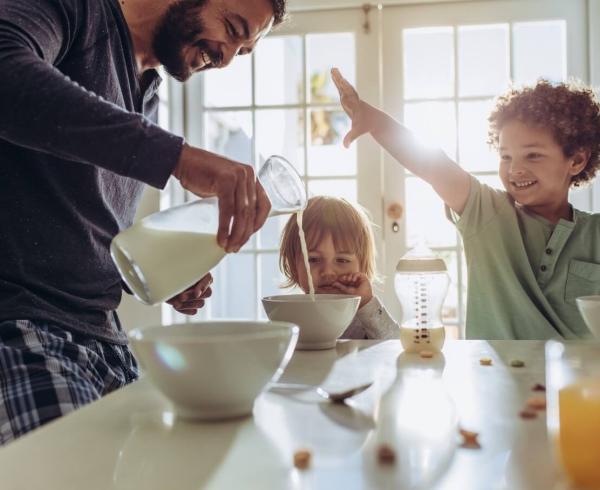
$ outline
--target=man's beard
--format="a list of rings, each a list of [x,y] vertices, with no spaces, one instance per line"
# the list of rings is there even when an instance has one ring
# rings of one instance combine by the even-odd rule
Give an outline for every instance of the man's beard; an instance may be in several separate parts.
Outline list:
[[[208,0],[181,0],[169,6],[158,24],[153,37],[152,45],[154,54],[158,60],[164,67],[168,74],[180,81],[185,81],[191,76],[192,70],[184,58],[184,48],[196,44],[203,49],[198,39],[204,29],[201,19],[201,11]]]

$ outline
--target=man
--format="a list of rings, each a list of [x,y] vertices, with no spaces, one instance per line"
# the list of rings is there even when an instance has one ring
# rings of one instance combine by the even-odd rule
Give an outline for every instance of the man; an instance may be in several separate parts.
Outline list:
[[[131,225],[144,183],[163,189],[170,175],[174,175],[186,189],[200,196],[218,195],[220,206],[218,241],[228,252],[236,252],[265,221],[270,205],[251,168],[192,146],[155,125],[159,64],[178,80],[186,80],[193,72],[227,66],[236,55],[250,53],[258,41],[285,17],[285,0],[0,0],[0,443],[6,443],[32,429],[73,410],[137,378],[137,369],[114,311],[120,302],[122,284],[109,255],[109,244],[115,233]],[[210,275],[169,302],[179,311],[194,313],[210,293]]]

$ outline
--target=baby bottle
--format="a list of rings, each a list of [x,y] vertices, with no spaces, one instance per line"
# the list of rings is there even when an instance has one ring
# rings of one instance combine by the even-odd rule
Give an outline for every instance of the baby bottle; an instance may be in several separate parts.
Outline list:
[[[403,315],[400,327],[400,340],[406,352],[419,352],[423,350],[440,351],[444,344],[445,332],[441,319],[441,311],[449,283],[449,278],[444,260],[434,256],[431,250],[424,246],[418,246],[402,257],[397,264],[395,276],[395,292],[401,304]]]
[[[111,256],[122,278],[138,300],[150,305],[155,305],[171,298],[190,287],[219,263],[226,253],[216,240],[219,218],[218,199],[213,197],[192,201],[148,216],[115,236],[110,247]],[[307,197],[302,179],[292,165],[282,157],[274,155],[268,158],[259,171],[257,176],[271,203],[270,216],[301,211],[306,207]]]

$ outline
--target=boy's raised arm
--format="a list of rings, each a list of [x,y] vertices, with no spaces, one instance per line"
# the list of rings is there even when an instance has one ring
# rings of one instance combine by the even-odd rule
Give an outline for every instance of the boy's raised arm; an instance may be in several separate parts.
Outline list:
[[[344,137],[344,146],[348,147],[355,139],[365,133],[370,132],[377,142],[408,170],[429,183],[449,207],[458,214],[462,214],[468,198],[470,187],[470,175],[440,149],[433,150],[427,149],[418,143],[413,133],[386,113],[375,108],[362,100],[352,85],[345,79],[335,67],[332,71],[332,78],[338,90],[342,106],[352,121],[351,131]]]

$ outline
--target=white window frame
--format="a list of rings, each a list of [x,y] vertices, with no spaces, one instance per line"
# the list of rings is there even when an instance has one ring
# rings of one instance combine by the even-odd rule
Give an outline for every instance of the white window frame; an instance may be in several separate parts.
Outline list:
[[[401,168],[386,155],[384,171],[381,167],[382,151],[368,138],[363,138],[358,145],[359,168],[358,173],[359,184],[358,201],[370,210],[375,223],[381,226],[375,229],[379,259],[379,272],[384,274],[383,300],[394,315],[399,319],[400,311],[393,290],[393,276],[390,265],[397,254],[404,251],[404,231],[393,235],[390,230],[393,221],[384,214],[386,205],[399,198],[404,199],[404,187],[395,186],[394,182],[401,182]],[[379,62],[385,51],[383,29],[390,8],[419,9],[423,18],[422,25],[432,25],[427,20],[429,9],[445,9],[452,18],[453,7],[472,9],[473,17],[479,6],[491,3],[485,0],[455,3],[451,1],[420,2],[401,0],[388,1],[383,0],[384,10],[378,12],[374,9],[370,13],[371,36],[366,43],[359,42],[359,36],[356,44],[360,59],[374,61],[377,65],[368,71],[357,61],[359,76],[357,84],[361,94],[371,101],[380,103],[386,110],[401,119],[402,107],[395,104],[382,90],[382,86],[389,90],[393,79],[389,74],[390,66],[379,66]],[[320,1],[309,3],[291,0],[291,8],[302,12],[292,12],[292,22],[282,29],[280,33],[297,33],[302,31],[301,26],[312,23],[317,30],[334,32],[336,23],[331,20],[340,18],[342,23],[347,22],[348,15],[352,16],[354,22],[362,23],[364,19],[360,6],[364,3],[358,0],[329,0],[324,3]],[[169,94],[170,126],[173,131],[185,135],[189,143],[203,145],[197,140],[198,126],[203,117],[191,110],[191,103],[194,99],[194,85],[197,81],[193,79],[184,86],[170,80]],[[583,77],[594,85],[600,85],[600,0],[586,0],[587,35],[586,52],[581,53],[589,76]],[[169,185],[160,198],[162,208],[182,202],[185,198],[185,192],[177,185]],[[596,180],[587,198],[593,211],[600,211],[600,181]],[[163,309],[163,323],[185,321],[187,317],[175,313],[168,304]],[[505,4],[524,3],[537,3],[521,0],[507,0]],[[375,50],[366,47],[360,55],[364,45],[372,45],[373,39],[378,45]],[[360,186],[364,179],[372,184]],[[295,25],[295,19],[301,19],[300,26]],[[378,195],[369,189],[379,190]],[[547,1],[544,5],[558,1]],[[569,52],[568,59],[574,58]]]

